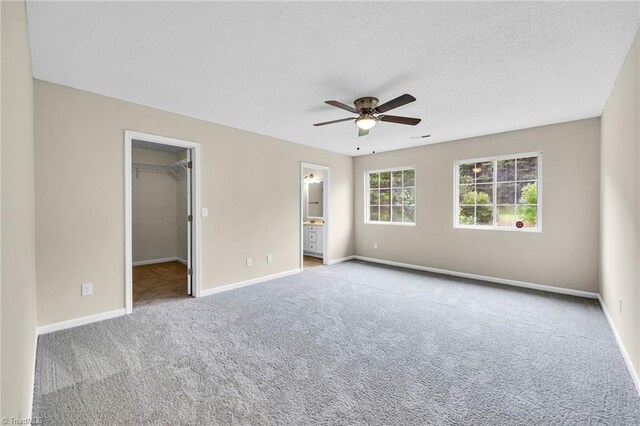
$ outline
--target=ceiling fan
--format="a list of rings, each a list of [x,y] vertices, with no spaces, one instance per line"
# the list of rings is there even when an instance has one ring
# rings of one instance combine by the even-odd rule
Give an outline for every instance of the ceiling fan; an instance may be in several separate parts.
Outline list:
[[[325,103],[348,111],[359,115],[356,117],[352,117],[314,124],[314,126],[320,126],[354,120],[359,129],[358,136],[364,136],[368,134],[370,129],[374,127],[379,121],[415,126],[422,120],[420,118],[416,118],[388,115],[384,115],[383,113],[415,101],[416,98],[408,94],[407,93],[378,106],[379,100],[374,97],[364,97],[356,99],[353,107],[334,100],[325,101]]]

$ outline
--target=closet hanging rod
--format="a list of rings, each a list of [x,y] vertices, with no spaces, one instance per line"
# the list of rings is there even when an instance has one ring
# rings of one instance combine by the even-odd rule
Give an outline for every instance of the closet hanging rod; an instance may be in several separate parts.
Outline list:
[[[136,162],[132,163],[132,170],[136,170],[136,179],[138,176],[140,171],[149,171],[159,173],[167,173],[177,179],[181,179],[178,173],[181,170],[186,170],[188,166],[188,160],[180,160],[169,165],[165,165],[148,163],[138,163]]]
[[[164,169],[168,168],[177,169],[183,168],[181,169],[188,169],[188,159],[183,159],[167,165],[165,164],[142,163],[134,162],[132,163],[132,167],[139,167],[160,168]]]

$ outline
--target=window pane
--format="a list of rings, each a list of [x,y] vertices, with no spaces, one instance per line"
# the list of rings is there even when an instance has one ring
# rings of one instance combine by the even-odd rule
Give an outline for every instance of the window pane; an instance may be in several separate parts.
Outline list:
[[[403,203],[403,190],[401,189],[393,189],[392,192],[392,204],[395,205],[402,205]]]
[[[380,205],[390,205],[390,190],[388,189],[383,189],[385,190],[380,190],[379,198],[380,202]]]
[[[402,206],[393,206],[392,209],[392,221],[395,222],[402,222],[402,213],[403,209]]]
[[[476,206],[476,225],[493,225],[493,206]]]
[[[370,188],[378,188],[379,182],[379,173],[370,173],[369,178],[370,184]]]
[[[368,209],[368,221],[375,222],[415,223],[415,170],[411,169],[400,169],[396,170],[373,172],[368,172],[369,185],[368,192],[368,205],[364,207]]]
[[[516,228],[518,224],[526,228],[537,227],[538,190],[542,190],[537,185],[539,171],[538,156],[519,158],[515,156],[509,158],[472,162],[458,165],[458,197],[457,201],[458,215],[458,224],[463,225],[471,225],[508,228]]]
[[[527,158],[520,158],[516,160],[517,179],[518,181],[527,180],[535,180],[538,178],[537,163],[537,157],[531,157]]]
[[[386,222],[390,221],[390,206],[380,206],[379,221],[386,221]]]
[[[475,185],[459,185],[459,201],[460,205],[475,205],[475,194],[474,189]]]
[[[497,212],[498,216],[497,225],[501,227],[515,227],[515,219],[516,205],[510,205],[508,206],[497,206]]]
[[[493,161],[488,162],[478,163],[477,162],[474,170],[476,178],[476,182],[493,182]]]
[[[408,186],[415,186],[415,170],[411,169],[409,170],[404,170],[403,173],[404,178],[403,185],[403,186],[407,187]]]
[[[535,228],[537,225],[537,206],[529,206],[519,205],[517,208],[517,220],[524,222],[524,228]]]
[[[497,183],[497,204],[515,204],[515,183]]]
[[[415,205],[415,188],[404,188],[403,191],[403,204],[408,205]]]
[[[410,206],[406,205],[405,205],[403,209],[404,211],[403,221],[406,223],[414,223],[415,221],[415,206],[411,205]]]
[[[509,160],[501,160],[497,161],[497,182],[511,181],[515,181],[515,162],[514,158]]]
[[[532,182],[528,183],[518,183],[518,204],[537,204],[537,184]]]
[[[493,204],[493,184],[476,184],[476,204],[480,205],[485,204]]]
[[[402,171],[395,171],[393,172],[392,173],[392,185],[394,188],[398,188],[402,186]]]
[[[459,167],[459,184],[472,184],[475,180],[475,175],[473,171],[474,163],[469,164],[461,164]]]
[[[390,188],[390,172],[382,172],[384,173],[380,173],[380,188]]]
[[[379,190],[370,190],[370,199],[369,204],[372,205],[378,205],[379,203]]]
[[[369,215],[369,220],[372,221],[378,221],[379,219],[379,207],[377,206],[370,206]]]
[[[468,225],[473,225],[475,221],[474,220],[474,215],[475,207],[471,206],[466,206],[468,207],[460,207],[459,210],[459,224]]]

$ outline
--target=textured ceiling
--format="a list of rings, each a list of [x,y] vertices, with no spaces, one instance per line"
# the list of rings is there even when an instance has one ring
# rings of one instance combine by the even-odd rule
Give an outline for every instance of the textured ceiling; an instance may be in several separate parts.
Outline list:
[[[495,3],[479,2],[450,3],[224,2],[206,3],[38,2],[28,1],[27,8],[34,77],[181,114],[350,155],[382,151],[583,118],[599,116],[638,29],[638,2]],[[418,101],[389,113],[424,118],[417,127],[380,122],[368,136],[360,138],[362,151],[356,152],[357,127],[349,122],[315,128],[312,123],[348,117],[350,113],[322,104],[332,98],[348,104],[359,96],[376,96],[383,102],[406,92],[414,95]],[[431,139],[409,138],[430,133]]]

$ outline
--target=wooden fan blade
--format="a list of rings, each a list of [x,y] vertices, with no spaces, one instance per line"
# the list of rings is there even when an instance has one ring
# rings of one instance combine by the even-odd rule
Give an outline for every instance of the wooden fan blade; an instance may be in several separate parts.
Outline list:
[[[390,122],[400,124],[410,125],[414,126],[420,123],[421,119],[417,118],[406,117],[386,115],[385,115],[377,117],[381,121]]]
[[[359,112],[355,108],[337,101],[333,100],[328,100],[330,101],[325,101],[326,104],[343,109],[348,111],[354,113],[358,114]]]
[[[322,126],[330,124],[342,122],[355,120],[355,117],[350,117],[352,118],[348,118],[340,119],[326,122],[316,123],[312,125],[316,126]]]
[[[369,134],[369,130],[367,129],[359,129],[358,137],[359,135],[359,137],[368,135]]]
[[[415,101],[416,98],[408,94],[404,94],[377,107],[375,109],[378,113],[382,113],[396,108]]]

